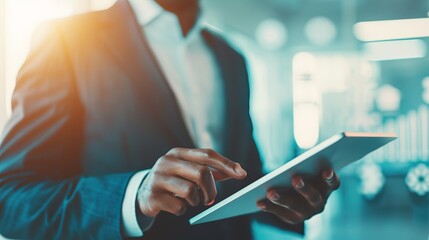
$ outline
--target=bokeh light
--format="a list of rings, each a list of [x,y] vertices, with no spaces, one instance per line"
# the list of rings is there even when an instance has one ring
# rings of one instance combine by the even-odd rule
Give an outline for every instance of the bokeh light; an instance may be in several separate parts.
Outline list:
[[[422,82],[423,92],[422,97],[424,102],[428,104],[429,104],[429,77],[425,77],[427,78],[424,78]]]
[[[368,199],[373,199],[380,193],[384,186],[386,181],[381,169],[378,165],[370,163],[366,163],[359,169],[359,173],[358,174],[361,181],[360,189],[359,189],[361,194]]]
[[[410,169],[406,177],[405,181],[410,191],[415,193],[420,196],[422,196],[429,192],[429,167],[423,164],[420,164],[415,167]]]
[[[307,149],[312,147],[319,141],[320,121],[320,93],[314,78],[316,70],[317,62],[316,58],[311,54],[306,52],[296,53],[293,59],[293,67],[292,71],[293,79],[293,104],[294,108],[293,112],[294,122],[294,135],[296,142],[301,149]]]
[[[377,94],[376,99],[377,106],[380,111],[389,112],[394,112],[399,110],[401,99],[401,92],[396,88],[388,84],[387,84],[380,87]]]
[[[320,46],[325,46],[331,44],[335,38],[337,34],[337,30],[335,24],[329,19],[328,18],[319,16],[320,17],[315,17],[309,20],[306,25],[305,28],[305,33],[310,43]]]
[[[256,28],[255,35],[256,40],[261,47],[268,50],[277,50],[283,47],[287,43],[288,32],[286,27],[283,23],[276,19],[266,19],[259,23]]]

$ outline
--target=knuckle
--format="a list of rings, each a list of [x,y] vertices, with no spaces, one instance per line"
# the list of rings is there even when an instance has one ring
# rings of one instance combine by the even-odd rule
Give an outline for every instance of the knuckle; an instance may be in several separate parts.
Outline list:
[[[184,150],[181,148],[172,148],[167,154],[167,155],[180,156],[182,151]]]
[[[215,155],[215,151],[212,149],[203,149],[203,154],[204,152],[206,156],[210,158],[214,157]]]
[[[169,150],[166,154],[167,155],[175,155],[176,151],[177,151],[176,148],[173,148]]]
[[[164,172],[163,168],[158,165],[155,165],[153,169],[152,167],[151,174],[152,175],[151,179],[154,178],[158,178],[156,177],[160,176],[164,174]],[[158,181],[153,181],[156,182]]]
[[[188,198],[192,197],[193,194],[196,188],[195,186],[188,184],[190,185],[185,185],[184,188],[184,192],[185,196],[183,197]]]
[[[221,159],[221,163],[223,164],[225,168],[234,168],[233,164],[231,164],[233,163],[225,159]]]
[[[197,171],[197,178],[200,183],[203,182],[204,179],[208,179],[206,178],[210,175],[210,171],[208,167],[204,166],[200,167],[199,167]]]
[[[158,159],[155,164],[153,168],[158,168],[162,167],[165,163],[171,161],[172,159],[171,155],[165,154],[167,155],[164,155],[159,158]]]
[[[160,157],[154,165],[151,170],[151,173],[153,173],[157,175],[161,175],[173,169],[176,165],[175,161],[175,157],[174,157],[170,155],[165,155],[161,157]]]
[[[152,204],[148,203],[149,204],[145,204],[141,205],[140,210],[144,215],[151,217],[155,217],[158,213],[159,212]]]

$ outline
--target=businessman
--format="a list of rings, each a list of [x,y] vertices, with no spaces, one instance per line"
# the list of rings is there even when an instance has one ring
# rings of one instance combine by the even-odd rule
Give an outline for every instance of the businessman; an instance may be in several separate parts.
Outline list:
[[[302,222],[322,211],[331,192],[339,187],[339,179],[332,169],[322,169],[318,177],[310,181],[299,176],[293,177],[291,189],[274,188],[267,190],[266,198],[254,203],[263,211],[257,214],[194,226],[187,224],[190,217],[245,186],[262,175],[259,155],[252,136],[252,126],[249,114],[249,87],[244,58],[226,43],[219,33],[203,26],[200,22],[199,0],[119,0],[114,6],[107,10],[75,16],[46,23],[36,31],[30,52],[19,73],[13,99],[13,114],[3,133],[0,148],[0,233],[6,237],[22,239],[118,239],[130,237],[149,239],[251,239],[250,222],[252,218],[286,229],[303,233]]]

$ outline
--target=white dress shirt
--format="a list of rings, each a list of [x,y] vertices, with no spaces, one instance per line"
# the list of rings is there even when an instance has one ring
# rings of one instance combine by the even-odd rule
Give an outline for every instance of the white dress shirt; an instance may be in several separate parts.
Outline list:
[[[183,36],[180,24],[176,16],[160,7],[154,0],[129,0],[132,8],[142,29],[151,49],[176,97],[186,126],[197,148],[210,148],[218,151],[222,151],[221,147],[224,129],[225,106],[223,85],[215,58],[202,37],[200,20],[187,35]],[[138,188],[149,170],[145,170],[135,174],[130,180],[124,198],[122,210],[123,229],[126,237],[142,237],[143,233],[138,224],[135,212],[135,204]]]

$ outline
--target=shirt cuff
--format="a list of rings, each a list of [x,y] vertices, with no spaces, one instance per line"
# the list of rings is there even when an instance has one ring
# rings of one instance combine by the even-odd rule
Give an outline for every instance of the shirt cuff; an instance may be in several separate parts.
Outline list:
[[[135,173],[131,178],[126,189],[126,190],[122,206],[122,227],[125,237],[139,237],[143,236],[143,232],[139,225],[136,214],[136,199],[138,190],[143,180],[150,171],[151,170],[145,170]]]

